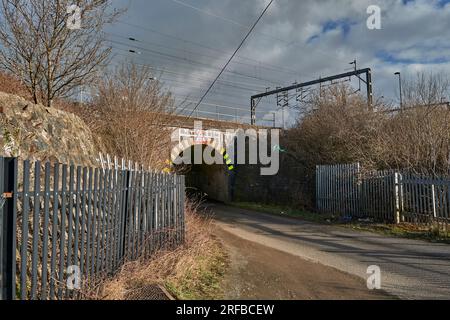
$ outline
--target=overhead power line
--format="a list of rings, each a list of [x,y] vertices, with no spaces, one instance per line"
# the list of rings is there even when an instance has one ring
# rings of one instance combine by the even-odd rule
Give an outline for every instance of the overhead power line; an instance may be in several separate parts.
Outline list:
[[[174,71],[170,69],[162,68],[156,68],[150,65],[141,63],[134,63],[135,65],[145,67],[151,70],[165,74],[171,74],[185,77],[187,80],[191,80],[211,81],[211,79],[209,78],[197,76],[192,75],[192,73]],[[266,86],[253,84],[251,83],[247,83],[222,79],[218,81],[224,85],[228,85],[242,89],[245,89],[251,91],[259,90],[259,91],[263,90]],[[123,56],[128,57],[130,56],[121,54]],[[252,89],[251,86],[255,86]],[[113,48],[116,49],[118,48]],[[122,49],[117,49],[120,50]]]
[[[182,61],[184,63],[194,64],[202,66],[211,69],[220,70],[220,67],[211,66],[211,65],[201,62],[195,60],[189,59],[175,55],[162,52],[134,45],[132,45],[118,41],[109,39],[108,42],[119,45],[132,48],[137,49],[153,54],[160,56],[164,56],[166,59],[170,59],[178,61]],[[270,83],[278,85],[281,83],[272,80],[263,78],[261,77],[253,76],[243,73],[230,70],[225,71],[228,73],[239,75],[244,77],[251,78],[264,81]],[[133,53],[140,53],[136,51],[127,50],[115,47],[115,49],[122,50]]]
[[[145,44],[152,47],[158,47],[179,52],[186,54],[190,54],[201,57],[201,56],[211,58],[217,60],[218,56],[216,55],[208,54],[186,50],[184,49],[176,48],[152,42],[142,40],[117,34],[107,32],[103,32],[108,36],[115,37],[134,42]],[[299,76],[299,74],[293,71],[285,70],[281,67],[268,65],[266,63],[262,64],[261,62],[257,62],[249,63],[237,61],[234,61],[231,63],[247,66],[247,67],[263,69],[278,72],[282,74],[287,74]],[[225,55],[228,53],[220,52]],[[129,45],[132,46],[132,44]]]
[[[138,25],[124,21],[118,20],[118,23],[132,27],[136,29],[147,31],[158,35],[164,37],[169,38],[192,45],[198,47],[219,53],[224,54],[228,54],[231,52],[228,52],[223,49],[218,49],[198,42],[179,37],[166,33],[144,26]],[[248,57],[239,55],[236,55],[235,59],[236,58],[240,59],[254,62],[259,64],[264,62],[265,67],[269,66],[278,69],[282,70],[293,75],[299,76],[299,73],[296,72],[282,66],[272,64]]]
[[[221,16],[206,10],[191,5],[179,0],[171,0],[174,2],[181,5],[192,9],[196,11],[215,18],[218,19],[231,23],[239,27],[247,29],[251,27],[226,17]],[[261,32],[257,32],[257,33],[265,36],[279,41],[288,44],[292,43],[291,42],[284,39],[279,38],[272,35]]]
[[[219,82],[217,82],[221,85],[234,88],[240,90],[242,90],[246,92],[257,92],[258,90],[256,89],[248,88],[225,83]],[[173,79],[161,77],[161,79],[160,77],[161,82],[167,81],[174,82],[182,84],[186,83],[186,81],[177,79]],[[205,82],[204,80],[190,79],[188,80],[190,81],[199,83],[203,83]]]
[[[211,84],[205,93],[201,98],[194,109],[192,111],[189,117],[193,116],[192,115],[198,107],[203,101],[211,90],[217,81],[223,73],[237,53],[239,51],[253,31],[259,22],[261,20],[272,4],[274,0],[271,0],[260,15],[246,35],[232,55],[215,79]]]
[[[226,17],[221,16],[211,12],[194,6],[186,3],[184,1],[176,0],[171,0],[174,2],[179,4],[197,11],[204,14],[233,24],[240,27],[244,28],[248,28],[250,27],[241,23]],[[262,35],[276,40],[283,43],[286,48],[293,46],[297,46],[299,43],[298,39],[293,41],[280,38],[266,33],[260,32],[256,32]],[[316,47],[314,50],[329,57],[330,57],[330,53]],[[334,58],[344,62],[344,59],[333,56]]]
[[[132,61],[137,65],[145,67],[165,73],[173,69],[166,69],[165,64],[160,64],[159,62],[155,62],[154,59],[159,59],[159,57],[148,57],[144,55],[140,54],[130,53],[130,50],[128,49],[119,48],[114,46],[110,46],[112,50],[123,51],[121,52],[114,52],[114,56],[122,56],[128,58]],[[225,81],[231,83],[238,84],[242,84],[246,86],[261,88],[260,92],[267,87],[267,81],[261,79],[257,77],[256,78],[250,75],[246,75],[236,74],[231,71],[225,71],[230,74],[227,74],[227,79],[221,79],[220,82]],[[199,70],[194,64],[183,62],[170,62],[170,68],[178,69],[175,64],[181,63],[183,68],[182,72],[185,74],[190,74],[194,73]],[[212,77],[216,76],[209,73],[207,74],[203,73],[204,76],[212,76],[208,80],[209,83]],[[147,59],[144,61],[136,61],[136,58],[140,57]],[[213,70],[217,70],[220,68],[206,67],[205,68]],[[155,65],[162,65],[159,69],[152,67]],[[234,77],[239,77],[238,80],[234,80]],[[120,63],[118,62],[115,64],[120,65]],[[151,61],[146,60],[150,59]],[[190,68],[194,70],[188,69]]]
[[[230,88],[223,92],[217,92],[218,88],[217,86],[209,93],[221,96],[228,98],[228,100],[231,98],[235,98],[240,101],[248,99],[248,94],[244,94],[242,91],[238,92],[234,90],[240,89],[244,90],[248,92],[250,88],[245,88],[239,87],[232,85],[222,84]],[[193,84],[187,81],[182,81],[175,79],[164,79],[160,78],[162,85],[163,83],[166,87],[170,87],[167,82],[171,83],[175,83],[174,88],[170,88],[171,92],[176,95],[177,92],[171,90],[174,89],[181,90],[185,89],[186,90],[191,91],[195,89],[199,91],[204,91],[206,89],[205,86],[200,86],[196,84]],[[150,69],[155,69],[148,65],[144,64],[136,63],[137,66],[147,67]],[[122,64],[118,62],[113,62],[110,66],[119,66]],[[188,96],[192,99],[200,99],[200,92],[198,97]],[[161,69],[163,75],[166,70]],[[223,80],[219,80],[221,84]],[[210,81],[211,79],[207,80]]]

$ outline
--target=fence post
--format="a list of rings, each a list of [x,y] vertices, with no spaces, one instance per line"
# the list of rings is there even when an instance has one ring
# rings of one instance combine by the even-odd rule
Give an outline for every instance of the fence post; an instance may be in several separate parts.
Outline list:
[[[125,261],[127,254],[126,250],[127,238],[127,224],[129,217],[128,218],[129,206],[129,195],[131,186],[130,185],[130,176],[131,170],[129,167],[128,170],[123,170],[123,174],[125,174],[125,180],[124,178],[125,185],[122,181],[122,185],[125,189],[125,192],[122,192],[123,210],[121,227],[122,226],[120,235],[122,243],[121,244],[121,256],[122,262],[126,262]]]
[[[354,183],[356,187],[355,205],[354,203],[355,210],[358,214],[359,215],[364,215],[363,209],[364,207],[362,202],[363,200],[362,187],[363,183],[362,181],[361,168],[360,163],[358,162],[355,167],[354,182]]]
[[[433,183],[431,186],[432,200],[432,204],[433,216],[436,220],[437,217],[436,204],[436,197],[435,186]]]
[[[15,218],[15,196],[12,192],[16,191],[17,167],[17,159],[13,158],[4,158],[0,157],[0,300],[14,300],[15,280],[15,227],[16,223]]]
[[[185,220],[186,215],[185,208],[184,203],[185,205],[185,187],[186,183],[185,181],[185,177],[183,174],[181,181],[181,197],[182,215],[182,229],[181,227],[182,233],[182,243],[185,243],[185,237],[186,233]]]
[[[395,223],[398,224],[400,223],[400,200],[401,202],[400,195],[400,186],[399,175],[401,175],[397,172],[395,172],[394,175],[394,189],[395,195],[394,193],[395,205],[395,214],[394,219],[395,217]]]
[[[321,195],[320,176],[320,169],[319,165],[316,165],[316,207],[319,212],[321,212],[321,206],[320,199]]]
[[[405,180],[404,178],[404,174],[400,173],[399,175],[400,189],[400,220],[401,222],[405,222],[405,214],[404,216],[405,208],[405,188],[404,184]]]

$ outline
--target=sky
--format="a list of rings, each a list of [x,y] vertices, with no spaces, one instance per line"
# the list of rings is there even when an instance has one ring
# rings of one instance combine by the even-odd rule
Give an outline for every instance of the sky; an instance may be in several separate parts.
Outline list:
[[[412,77],[418,72],[450,72],[450,0],[276,0],[273,4],[200,107],[198,115],[205,117],[218,117],[222,120],[239,120],[248,122],[250,115],[250,96],[272,89],[349,71],[354,67],[348,63],[356,59],[358,68],[372,68],[375,95],[393,103],[398,103],[398,78],[393,74],[399,70],[404,78]],[[114,54],[113,65],[125,60],[149,66],[173,94],[177,101],[193,101],[185,109],[192,109],[225,64],[269,1],[267,0],[112,0],[115,7],[128,7],[128,11],[115,23],[107,28],[106,34]],[[257,112],[258,123],[270,125],[275,113],[276,126],[281,126],[283,116],[275,97],[262,99]],[[367,26],[367,7],[376,4],[381,10],[381,30],[370,30]],[[283,112],[286,125],[292,124],[298,116],[294,108],[288,108]],[[359,85],[355,79],[351,84],[357,89]],[[294,96],[289,106],[296,105]]]

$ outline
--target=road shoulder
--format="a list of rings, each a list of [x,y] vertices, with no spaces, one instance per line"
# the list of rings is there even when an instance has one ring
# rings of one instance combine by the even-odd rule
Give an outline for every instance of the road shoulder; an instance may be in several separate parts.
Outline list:
[[[358,299],[392,299],[396,298],[383,291],[369,291],[363,279],[320,264],[305,260],[298,257],[251,241],[245,240],[217,226],[215,233],[222,242],[228,253],[231,264],[223,283],[226,299],[270,299],[303,300],[330,299],[334,300],[345,299],[353,300]]]

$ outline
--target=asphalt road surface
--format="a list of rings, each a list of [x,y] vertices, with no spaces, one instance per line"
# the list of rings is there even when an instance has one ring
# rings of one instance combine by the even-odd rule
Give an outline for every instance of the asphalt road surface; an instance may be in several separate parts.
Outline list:
[[[404,299],[450,299],[450,245],[407,239],[397,238],[366,232],[354,231],[346,228],[310,223],[298,219],[278,216],[231,207],[216,203],[207,203],[207,210],[212,212],[217,225],[224,231],[229,234],[244,240],[298,257],[310,262],[333,268],[366,281],[369,276],[367,272],[368,267],[374,265],[379,266],[381,270],[381,289],[391,295]],[[275,258],[273,264],[277,263]]]

